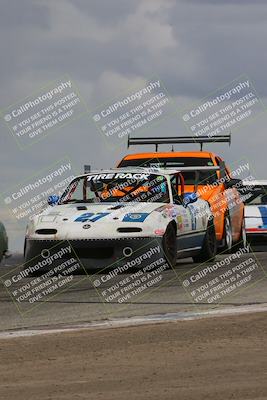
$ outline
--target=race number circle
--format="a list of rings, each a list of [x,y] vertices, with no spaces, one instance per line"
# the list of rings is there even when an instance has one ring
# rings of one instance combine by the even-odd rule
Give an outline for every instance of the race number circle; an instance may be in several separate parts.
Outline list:
[[[130,219],[137,220],[141,218],[143,216],[140,214],[132,214],[131,216],[130,214]]]

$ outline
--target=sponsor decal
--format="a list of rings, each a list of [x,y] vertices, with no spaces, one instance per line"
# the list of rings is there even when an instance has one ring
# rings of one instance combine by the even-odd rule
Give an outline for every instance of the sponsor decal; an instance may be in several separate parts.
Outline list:
[[[74,222],[85,222],[89,221],[91,222],[95,222],[106,216],[110,214],[111,213],[84,213],[79,216],[79,217],[74,220]]]
[[[148,217],[149,213],[129,213],[124,216],[122,221],[125,222],[144,222],[144,220]]]
[[[88,175],[87,177],[87,181],[92,181],[118,179],[131,179],[142,180],[146,180],[149,178],[149,174],[139,173],[103,173],[105,174],[100,174]]]
[[[183,217],[180,215],[178,215],[177,218],[177,225],[179,230],[183,230],[184,225],[183,224]]]
[[[176,218],[178,213],[178,210],[172,205],[165,205],[167,206],[163,206],[156,210],[158,211],[162,211],[162,214],[164,218]]]
[[[165,232],[165,229],[157,229],[155,230],[154,231],[155,236],[156,235],[163,236]]]
[[[260,212],[263,224],[260,226],[258,227],[261,228],[266,229],[267,227],[267,207],[263,206],[259,206],[258,208]]]
[[[192,226],[192,230],[196,230],[196,213],[197,211],[193,205],[189,204],[188,207],[189,212],[190,210],[191,220]]]

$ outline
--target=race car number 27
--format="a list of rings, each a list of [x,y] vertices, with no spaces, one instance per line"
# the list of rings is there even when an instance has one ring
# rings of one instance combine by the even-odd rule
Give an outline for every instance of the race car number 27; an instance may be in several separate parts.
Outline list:
[[[104,217],[110,213],[84,213],[78,217],[74,222],[86,222],[90,221],[91,222],[95,222],[100,219]]]

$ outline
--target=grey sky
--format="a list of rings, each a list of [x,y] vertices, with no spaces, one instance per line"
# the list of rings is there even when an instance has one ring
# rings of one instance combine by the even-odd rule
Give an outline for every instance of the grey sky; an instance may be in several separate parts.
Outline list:
[[[267,2],[263,0],[223,0],[63,0],[0,0],[0,33],[1,37],[0,82],[0,109],[4,108],[31,94],[45,84],[67,73],[77,85],[89,109],[94,109],[100,104],[118,96],[134,85],[141,85],[155,73],[163,81],[175,104],[180,109],[198,100],[244,73],[248,75],[254,84],[259,95],[265,103],[267,95],[266,72],[267,54],[266,50],[267,18]],[[35,171],[41,170],[66,154],[70,156],[77,168],[81,170],[84,163],[90,163],[97,168],[113,166],[127,151],[125,143],[113,150],[107,149],[105,143],[88,116],[84,116],[23,151],[19,149],[1,120],[1,171],[0,190],[4,191],[29,176]],[[265,169],[266,115],[264,114],[234,133],[232,146],[210,146],[210,149],[220,153],[230,164],[238,158],[247,157],[255,169],[258,178],[266,178]],[[187,134],[179,117],[168,119],[145,134],[164,135]],[[9,229],[13,246],[21,246],[22,230],[10,221],[3,207],[0,214]]]

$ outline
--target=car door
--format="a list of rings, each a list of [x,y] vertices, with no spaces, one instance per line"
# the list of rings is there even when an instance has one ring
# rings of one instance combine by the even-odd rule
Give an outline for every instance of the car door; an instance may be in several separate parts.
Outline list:
[[[195,194],[195,201],[191,203],[186,201],[186,197],[184,195],[184,184],[182,174],[176,174],[171,180],[172,191],[174,204],[174,208],[176,213],[177,235],[179,246],[178,254],[183,255],[187,251],[194,249],[195,250],[201,248],[206,230],[207,220],[210,214],[209,208],[207,202],[198,198]]]
[[[224,193],[228,206],[228,211],[230,218],[233,237],[234,241],[238,240],[241,230],[242,223],[243,219],[243,204],[240,198],[239,192],[238,192],[237,188],[233,187],[227,187],[227,181],[231,181],[231,177],[225,165],[224,161],[220,161],[220,171],[221,177],[225,179],[225,183],[221,185],[223,185],[224,189]]]

